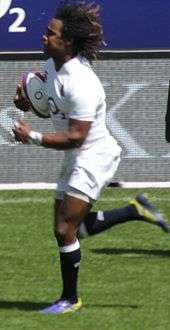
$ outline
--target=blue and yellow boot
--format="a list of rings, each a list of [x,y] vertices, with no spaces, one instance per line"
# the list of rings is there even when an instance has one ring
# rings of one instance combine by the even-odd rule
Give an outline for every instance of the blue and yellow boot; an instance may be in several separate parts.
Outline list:
[[[170,233],[170,227],[165,218],[164,217],[148,199],[144,194],[140,194],[134,199],[130,201],[130,205],[133,205],[135,208],[139,216],[139,220],[140,219],[149,223],[159,226],[164,232],[169,233]]]

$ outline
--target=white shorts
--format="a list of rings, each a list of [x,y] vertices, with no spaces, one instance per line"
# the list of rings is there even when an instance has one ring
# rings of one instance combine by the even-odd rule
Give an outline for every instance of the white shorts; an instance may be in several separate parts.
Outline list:
[[[72,164],[68,162],[68,165],[63,176],[62,174],[57,183],[57,190],[55,196],[56,199],[63,199],[65,193],[79,198],[88,202],[92,203],[97,200],[101,193],[102,189],[108,185],[112,180],[120,162],[121,147],[117,146],[118,149],[114,148],[114,154],[107,150],[103,153],[99,155],[92,156],[88,158],[84,159],[82,157]]]
[[[65,191],[61,191],[57,190],[55,193],[55,199],[58,199],[63,200],[65,194],[72,196],[78,199],[80,199],[92,205],[95,201],[85,194],[77,189],[71,187],[70,186],[66,192]]]

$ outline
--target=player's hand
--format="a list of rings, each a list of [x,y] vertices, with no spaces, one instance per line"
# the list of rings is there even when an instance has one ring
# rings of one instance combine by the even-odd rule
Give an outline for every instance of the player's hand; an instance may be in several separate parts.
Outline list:
[[[28,143],[29,134],[32,129],[31,125],[21,120],[20,120],[16,122],[15,121],[14,126],[12,130],[14,134],[15,138],[15,140],[23,143],[24,144]]]
[[[16,94],[13,101],[14,101],[15,106],[19,109],[25,112],[28,111],[29,111],[30,105],[30,103],[28,99],[24,97],[23,98],[22,92],[22,88],[20,84],[18,84],[17,87]]]

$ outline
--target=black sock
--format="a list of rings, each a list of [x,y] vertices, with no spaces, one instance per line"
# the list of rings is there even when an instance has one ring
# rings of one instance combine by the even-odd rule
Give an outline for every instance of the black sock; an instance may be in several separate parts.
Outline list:
[[[127,206],[123,208],[115,209],[114,209],[107,211],[90,212],[86,217],[82,223],[79,228],[79,236],[80,238],[85,237],[89,235],[93,235],[99,233],[108,229],[118,224],[122,224],[128,221],[135,220],[139,219],[140,218],[134,206],[130,205]]]
[[[76,242],[68,246],[62,247],[60,247],[60,254],[61,270],[63,285],[63,291],[61,297],[63,299],[69,300],[69,302],[74,303],[76,303],[78,298],[77,295],[77,285],[78,273],[81,257],[80,247],[79,244],[78,239]]]

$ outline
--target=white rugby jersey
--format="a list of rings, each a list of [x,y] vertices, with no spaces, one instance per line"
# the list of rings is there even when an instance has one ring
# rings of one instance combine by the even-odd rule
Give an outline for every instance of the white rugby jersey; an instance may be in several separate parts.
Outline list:
[[[88,121],[92,122],[91,126],[86,139],[83,144],[78,150],[80,151],[101,149],[109,148],[110,142],[112,147],[118,145],[116,141],[110,134],[106,126],[106,112],[105,93],[102,84],[92,69],[89,62],[84,57],[78,56],[65,63],[58,72],[56,71],[54,62],[52,58],[48,59],[45,65],[46,80],[46,84],[49,103],[49,108],[52,120],[56,131],[61,130],[67,127],[69,118],[84,121]]]

